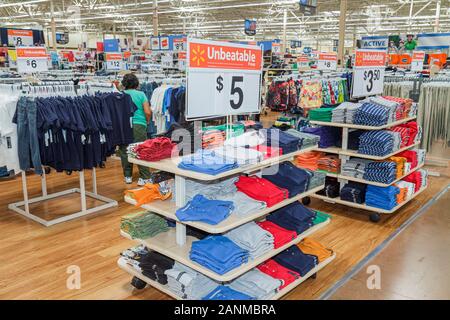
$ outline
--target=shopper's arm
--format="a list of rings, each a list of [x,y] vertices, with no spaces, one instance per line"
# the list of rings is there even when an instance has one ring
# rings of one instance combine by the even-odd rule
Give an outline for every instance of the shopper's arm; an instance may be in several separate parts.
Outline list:
[[[148,124],[150,121],[152,113],[149,102],[147,101],[143,103],[143,107],[147,122]]]

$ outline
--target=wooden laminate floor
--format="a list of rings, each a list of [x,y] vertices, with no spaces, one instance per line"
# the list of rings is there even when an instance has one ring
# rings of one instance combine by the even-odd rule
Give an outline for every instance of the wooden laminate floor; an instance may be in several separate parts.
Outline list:
[[[106,169],[97,170],[99,193],[119,201],[119,207],[91,216],[47,228],[31,221],[7,209],[7,204],[22,200],[22,192],[20,179],[0,182],[0,299],[165,299],[169,297],[150,287],[140,292],[133,291],[129,283],[131,277],[116,266],[119,253],[123,250],[134,245],[134,242],[122,238],[119,233],[120,216],[139,210],[123,202],[122,195],[126,186],[122,180],[120,162],[116,160],[109,160]],[[422,194],[390,218],[377,224],[369,222],[365,213],[344,206],[327,204],[319,200],[313,200],[311,207],[330,213],[333,218],[331,223],[313,237],[334,249],[337,254],[336,260],[319,273],[317,279],[309,279],[284,298],[289,299],[314,299],[330,287],[415,212],[441,190],[449,184],[449,169],[440,169],[442,177],[430,177],[430,187]],[[78,198],[53,200],[45,205],[32,205],[33,212],[48,219],[79,210]],[[69,175],[52,173],[48,178],[49,193],[78,186],[78,174]],[[68,270],[72,266],[79,266],[81,273],[81,289],[67,289]],[[28,179],[30,196],[38,196],[40,192],[40,178],[32,175]],[[90,174],[86,174],[86,186],[91,184]]]

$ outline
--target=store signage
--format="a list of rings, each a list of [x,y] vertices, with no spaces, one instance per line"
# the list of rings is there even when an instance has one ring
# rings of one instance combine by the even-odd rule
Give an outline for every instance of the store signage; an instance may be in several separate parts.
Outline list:
[[[131,55],[131,51],[124,51],[123,54],[124,59],[126,59],[130,58],[132,54]]]
[[[187,38],[183,37],[184,38],[174,38],[173,41],[173,51],[178,52],[182,51],[186,51],[187,49]]]
[[[414,51],[412,56],[411,65],[411,71],[419,71],[417,72],[423,71],[424,66],[425,52],[423,51]]]
[[[186,69],[186,59],[187,55],[186,52],[183,51],[178,53],[178,69],[181,71],[185,71]]]
[[[256,35],[256,20],[245,19],[245,29],[244,31],[246,35],[252,36]]]
[[[105,40],[104,41],[104,52],[118,52],[119,50],[119,43],[117,39],[107,39]]]
[[[361,38],[361,48],[364,49],[370,49],[387,50],[389,42],[389,37],[387,36],[367,36]]]
[[[310,54],[312,52],[312,48],[310,47],[304,47],[303,52],[306,54]]]
[[[174,67],[173,54],[171,53],[161,54],[161,67],[164,68],[172,68]]]
[[[31,30],[8,29],[7,31],[8,41],[8,45],[12,47],[31,46],[33,46],[33,31]]]
[[[317,69],[320,70],[336,70],[337,68],[337,54],[333,52],[329,52],[331,53],[319,53],[319,55],[317,65]]]
[[[275,54],[281,54],[281,44],[279,43],[273,42],[272,45],[272,53]]]
[[[169,50],[170,46],[169,37],[165,36],[161,37],[160,36],[159,42],[160,40],[160,50],[167,50],[165,51]]]
[[[290,45],[290,46],[292,49],[299,48],[302,46],[302,41],[298,40],[291,40]]]
[[[48,57],[46,49],[42,47],[17,47],[16,50],[17,67],[19,73],[31,73],[48,71]]]
[[[151,42],[151,49],[155,51],[160,50],[160,38],[158,37],[151,37],[150,44]]]
[[[306,54],[302,54],[297,57],[297,63],[298,69],[309,69],[309,59],[307,55]]]
[[[233,43],[192,39],[188,39],[187,64],[187,118],[191,119],[255,113],[260,111],[261,80],[262,74],[262,51],[260,47]]]
[[[373,50],[365,50],[361,49],[356,51],[353,71],[352,97],[355,98],[370,96],[380,94],[383,92],[383,85],[387,55],[385,51]]]
[[[105,58],[106,62],[106,69],[109,71],[120,71],[125,69],[125,66],[122,53],[107,53]]]

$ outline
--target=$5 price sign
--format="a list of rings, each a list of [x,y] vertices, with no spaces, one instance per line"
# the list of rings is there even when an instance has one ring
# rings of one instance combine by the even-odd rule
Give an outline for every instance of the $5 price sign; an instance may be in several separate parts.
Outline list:
[[[216,101],[221,101],[223,104],[224,96],[229,92],[229,105],[232,109],[236,110],[242,107],[244,99],[244,92],[241,86],[244,82],[244,76],[240,75],[238,76],[234,75],[227,77],[229,83],[227,83],[227,88],[229,91],[224,91],[224,75],[218,75],[216,79]]]

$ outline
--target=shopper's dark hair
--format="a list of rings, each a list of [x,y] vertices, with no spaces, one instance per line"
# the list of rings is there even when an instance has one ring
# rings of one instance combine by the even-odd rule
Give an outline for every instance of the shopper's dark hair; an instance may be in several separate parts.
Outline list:
[[[130,73],[125,75],[124,76],[122,80],[122,86],[123,86],[125,90],[136,89],[139,87],[139,81],[137,77],[134,74]]]

